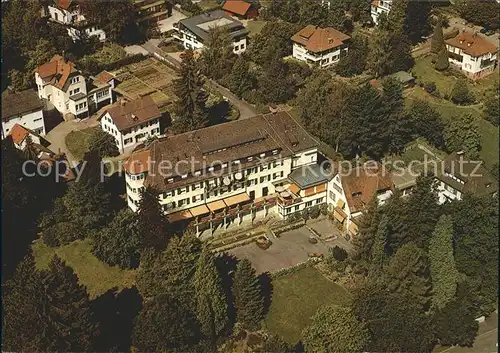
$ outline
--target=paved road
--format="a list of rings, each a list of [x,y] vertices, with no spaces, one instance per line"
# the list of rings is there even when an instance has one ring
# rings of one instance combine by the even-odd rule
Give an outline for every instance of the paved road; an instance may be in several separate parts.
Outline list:
[[[216,90],[222,95],[228,99],[233,105],[239,109],[240,113],[240,119],[246,119],[254,116],[258,114],[254,106],[240,99],[235,95],[227,89],[221,86],[212,80],[207,80],[207,85]],[[158,48],[159,40],[152,39],[143,44],[142,47],[150,53],[160,57],[168,61],[173,64],[178,66],[180,64],[179,57],[178,53],[172,53],[172,55],[166,55],[162,50]]]

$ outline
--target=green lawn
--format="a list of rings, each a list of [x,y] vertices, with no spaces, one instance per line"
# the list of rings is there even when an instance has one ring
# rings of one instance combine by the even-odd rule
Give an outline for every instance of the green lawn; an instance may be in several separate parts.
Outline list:
[[[210,10],[212,9],[221,7],[221,5],[216,2],[218,1],[214,0],[202,0],[199,4],[202,9],[205,10]]]
[[[67,265],[71,266],[78,277],[81,284],[85,285],[91,298],[98,296],[113,288],[122,289],[134,285],[135,281],[135,270],[123,270],[117,267],[112,267],[105,264],[98,259],[92,254],[89,240],[76,241],[68,245],[55,248],[49,248],[39,240],[32,246],[37,268],[41,269],[46,267],[55,254],[65,261]]]
[[[482,138],[482,148],[480,154],[481,159],[485,162],[487,168],[491,169],[494,164],[499,162],[499,156],[500,152],[499,147],[500,143],[499,134],[499,129],[489,122],[483,119],[479,119],[479,130],[481,134]]]
[[[248,20],[246,27],[249,31],[250,32],[248,36],[253,37],[260,32],[267,22],[268,21],[258,20],[250,20],[249,22]]]
[[[280,335],[290,343],[297,343],[300,339],[302,330],[310,323],[311,318],[320,307],[324,305],[333,303],[341,305],[345,305],[349,300],[349,293],[344,289],[338,285],[328,280],[318,271],[312,267],[307,267],[290,274],[272,280],[273,290],[272,301],[270,309],[265,321],[266,326],[270,331]]]
[[[70,132],[66,137],[65,141],[68,148],[75,159],[80,160],[83,158],[84,153],[88,150],[87,143],[88,138],[90,137],[92,133],[100,129],[99,127],[88,128],[83,130],[75,131]]]

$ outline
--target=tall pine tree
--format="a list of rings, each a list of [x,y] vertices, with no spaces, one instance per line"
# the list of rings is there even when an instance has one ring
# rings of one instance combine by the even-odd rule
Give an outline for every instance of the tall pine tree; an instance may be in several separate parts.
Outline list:
[[[254,86],[254,78],[249,70],[249,61],[241,54],[236,60],[232,69],[228,80],[228,84],[231,91],[241,98],[245,92],[249,92]]]
[[[203,89],[203,80],[198,70],[194,56],[193,50],[186,50],[181,56],[182,61],[178,79],[174,80],[174,90],[178,99],[175,106],[176,118],[173,123],[174,130],[178,133],[190,131],[202,128],[208,125],[208,111],[206,107],[207,94]]]
[[[236,309],[237,320],[246,327],[250,329],[255,329],[263,318],[264,308],[264,304],[263,297],[259,280],[255,270],[252,266],[250,261],[246,259],[242,259],[238,264],[235,271],[233,285],[232,289],[234,301],[234,305]]]
[[[432,307],[435,309],[441,309],[445,307],[447,303],[453,299],[455,294],[459,277],[459,274],[456,268],[453,252],[453,225],[451,216],[442,215],[438,221],[429,243],[429,257],[433,290],[432,297]]]
[[[433,35],[431,39],[431,52],[436,54],[440,52],[445,46],[443,33],[442,24],[442,19],[438,18],[437,22],[434,29]]]
[[[170,232],[168,220],[161,209],[158,198],[158,193],[155,189],[148,187],[141,192],[141,199],[139,203],[137,221],[137,226],[140,245],[142,249],[153,249],[156,251],[160,251],[164,249],[170,237]]]
[[[222,287],[221,279],[216,267],[214,260],[214,256],[209,249],[205,245],[198,261],[194,277],[196,315],[201,326],[201,331],[206,338],[211,341],[212,345],[215,346],[216,339],[221,335],[228,324],[227,302]]]

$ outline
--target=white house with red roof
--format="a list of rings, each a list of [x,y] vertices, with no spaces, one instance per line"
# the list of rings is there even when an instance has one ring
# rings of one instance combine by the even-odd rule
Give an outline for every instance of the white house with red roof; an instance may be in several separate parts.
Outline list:
[[[84,35],[88,37],[95,36],[101,41],[105,41],[106,37],[106,33],[95,24],[89,22],[81,12],[81,10],[77,0],[54,0],[47,5],[47,12],[50,20],[65,26],[69,35],[74,41],[80,38]]]
[[[481,78],[493,72],[496,65],[498,48],[484,36],[480,33],[468,31],[462,29],[458,35],[445,41],[449,57],[449,62],[462,70],[468,76],[473,79]]]
[[[312,64],[318,64],[322,67],[326,67],[338,62],[340,58],[346,55],[348,51],[349,36],[330,27],[326,28],[322,28],[312,25],[308,25],[294,35],[291,39],[293,43],[293,57],[299,60]]]

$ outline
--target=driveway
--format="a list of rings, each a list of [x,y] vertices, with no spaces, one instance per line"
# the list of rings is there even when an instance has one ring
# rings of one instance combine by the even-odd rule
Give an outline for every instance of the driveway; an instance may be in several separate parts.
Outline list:
[[[158,25],[161,33],[166,32],[172,29],[174,29],[173,24],[178,22],[181,20],[186,18],[186,16],[180,12],[174,9],[172,11],[172,16],[158,22]]]

